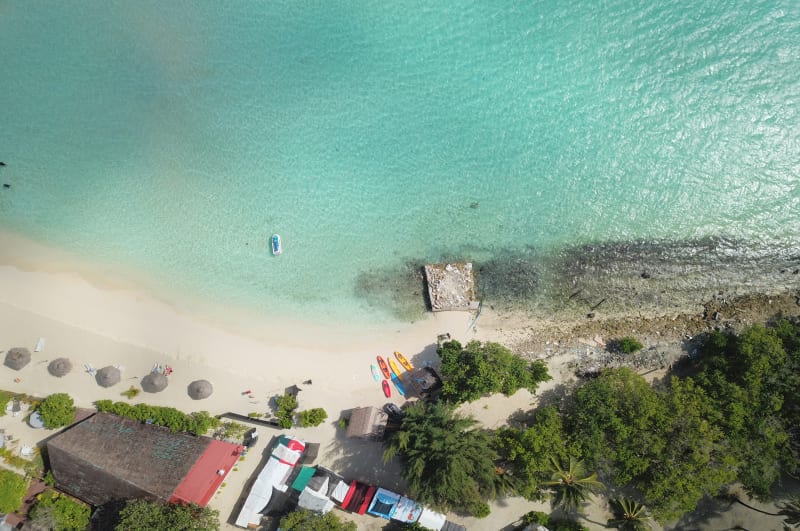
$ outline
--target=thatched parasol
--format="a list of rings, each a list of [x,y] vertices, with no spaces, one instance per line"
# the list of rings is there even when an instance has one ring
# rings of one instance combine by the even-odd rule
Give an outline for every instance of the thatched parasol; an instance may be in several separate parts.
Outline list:
[[[117,368],[110,365],[98,370],[95,377],[98,384],[103,387],[110,387],[120,382],[121,378],[121,371]]]
[[[4,364],[8,367],[15,370],[20,370],[30,362],[31,358],[31,353],[27,348],[21,347],[13,348],[8,351],[5,358]]]
[[[71,371],[73,367],[71,361],[67,358],[62,357],[53,360],[48,366],[48,372],[52,375],[58,377],[62,377]]]
[[[145,392],[154,393],[163,391],[168,385],[168,377],[161,373],[150,373],[141,379],[141,387]]]
[[[196,380],[189,384],[187,391],[190,397],[196,400],[208,398],[213,392],[213,385],[209,381],[205,380]]]

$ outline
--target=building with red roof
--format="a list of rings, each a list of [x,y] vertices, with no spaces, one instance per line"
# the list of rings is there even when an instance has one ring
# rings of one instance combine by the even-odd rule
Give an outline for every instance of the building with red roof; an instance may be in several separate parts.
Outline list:
[[[169,502],[192,503],[205,507],[241,455],[241,446],[187,433],[172,433],[168,428],[152,425],[106,413],[97,413],[71,426],[47,442],[47,451],[51,469],[58,488],[94,506],[98,506],[115,499],[139,498]]]

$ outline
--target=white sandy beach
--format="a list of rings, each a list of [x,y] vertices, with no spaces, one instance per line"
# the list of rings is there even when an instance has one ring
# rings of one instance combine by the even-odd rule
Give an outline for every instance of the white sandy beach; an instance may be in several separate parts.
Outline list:
[[[388,357],[395,349],[403,352],[416,366],[435,359],[436,335],[447,332],[460,341],[475,339],[500,341],[518,336],[522,323],[508,323],[487,310],[476,327],[470,329],[471,313],[439,313],[412,324],[368,328],[322,326],[310,323],[260,319],[233,310],[193,312],[164,302],[75,258],[7,233],[0,233],[0,352],[16,346],[32,350],[40,337],[46,338],[45,346],[23,370],[0,369],[0,389],[16,390],[41,397],[57,392],[68,392],[82,408],[99,399],[127,400],[119,394],[139,381],[156,363],[174,368],[168,389],[158,394],[142,393],[132,401],[172,406],[185,411],[205,410],[217,414],[229,411],[243,414],[268,411],[268,399],[294,383],[301,386],[300,409],[323,407],[329,414],[328,422],[316,428],[288,430],[307,441],[321,443],[320,462],[349,477],[403,490],[397,463],[383,464],[378,443],[345,440],[334,424],[342,412],[358,406],[385,404],[386,400],[369,371],[377,353]],[[524,390],[511,397],[493,396],[463,407],[489,428],[499,427],[514,412],[531,409],[536,399]],[[272,433],[263,433],[257,447],[229,478],[212,503],[227,520],[247,478],[253,473]],[[495,502],[490,516],[482,520],[452,516],[470,529],[501,529],[514,523],[528,510],[548,510],[548,506],[517,498]],[[105,390],[84,369],[85,363],[98,369],[110,364],[124,369],[121,383]],[[193,379],[210,379],[215,389],[209,400],[193,401],[185,389]],[[34,443],[42,434],[24,427],[17,419],[3,418],[0,424],[24,442]],[[69,357],[75,369],[61,379],[47,373],[47,362],[58,357]],[[601,505],[591,505],[584,524],[599,530],[608,516]],[[554,379],[543,386],[542,391],[571,376],[559,368],[559,359],[552,359],[549,367]],[[380,529],[385,522],[375,517],[355,517],[360,529]],[[748,523],[760,515],[745,514]],[[391,400],[400,405],[403,399],[395,396]]]

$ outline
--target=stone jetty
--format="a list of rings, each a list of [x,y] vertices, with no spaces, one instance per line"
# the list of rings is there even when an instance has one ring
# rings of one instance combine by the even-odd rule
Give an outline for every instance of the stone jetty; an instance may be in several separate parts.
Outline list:
[[[432,311],[470,311],[475,310],[479,307],[479,303],[476,299],[473,272],[473,266],[471,262],[454,262],[443,264],[429,264],[424,267],[428,293]]]

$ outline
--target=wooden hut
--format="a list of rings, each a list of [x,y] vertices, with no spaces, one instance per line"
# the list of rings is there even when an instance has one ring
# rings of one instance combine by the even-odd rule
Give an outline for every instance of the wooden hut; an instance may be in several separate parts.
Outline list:
[[[369,407],[353,408],[348,425],[346,435],[348,438],[353,437],[368,439],[382,439],[388,419],[388,415],[382,410],[377,407]]]

